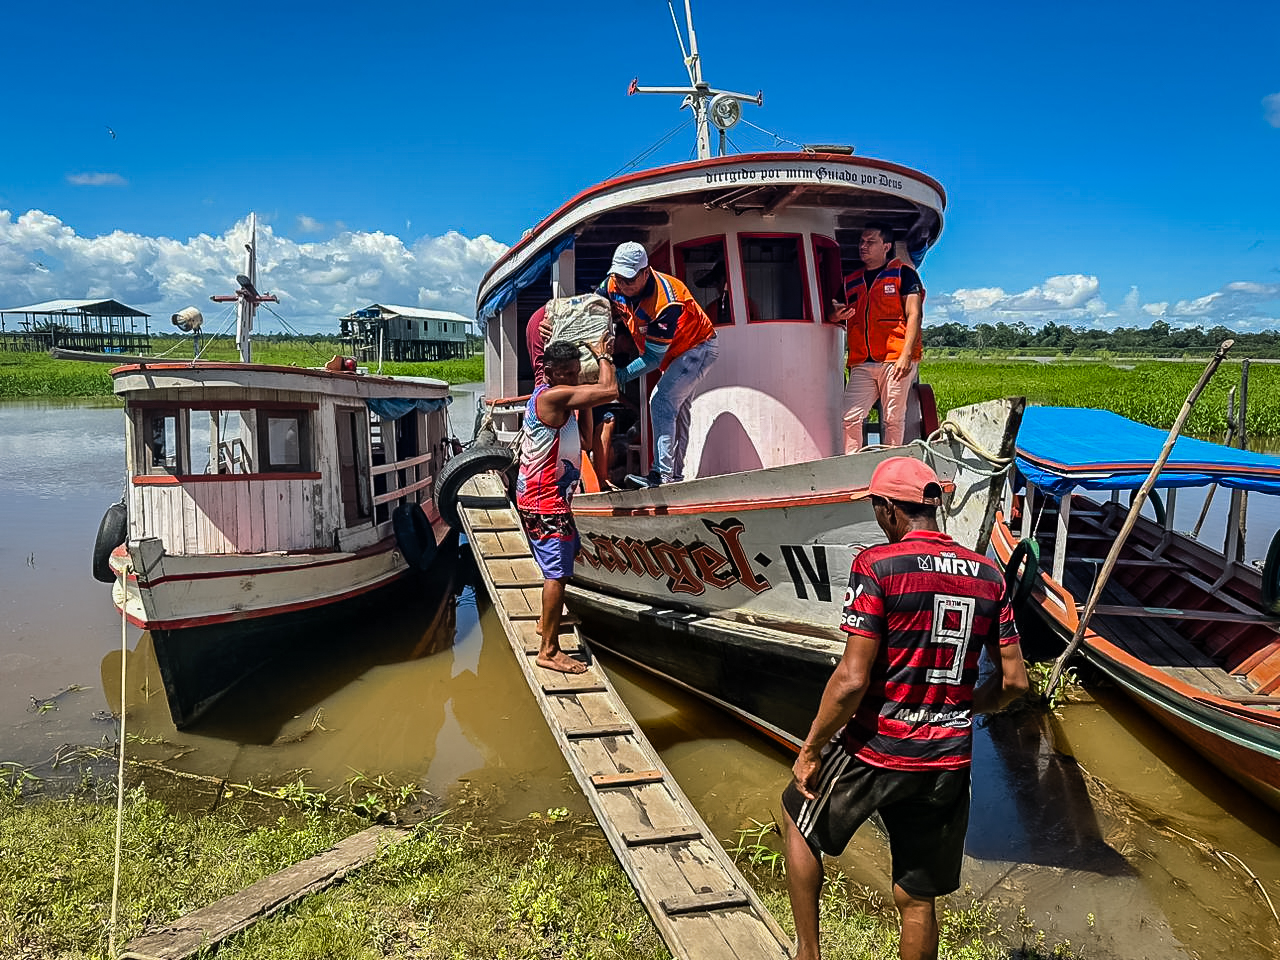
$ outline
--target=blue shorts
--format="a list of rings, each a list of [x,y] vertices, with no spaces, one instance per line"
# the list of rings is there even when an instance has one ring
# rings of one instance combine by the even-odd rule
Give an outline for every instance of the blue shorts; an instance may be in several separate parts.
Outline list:
[[[572,576],[575,558],[580,546],[580,538],[572,514],[542,514],[518,510],[525,529],[533,555],[544,577],[548,579],[566,579]]]

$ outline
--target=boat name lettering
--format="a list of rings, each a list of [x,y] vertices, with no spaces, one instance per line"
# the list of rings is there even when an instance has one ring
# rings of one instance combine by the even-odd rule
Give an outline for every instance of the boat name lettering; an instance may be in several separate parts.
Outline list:
[[[729,518],[724,523],[702,522],[717,539],[719,549],[700,540],[688,544],[656,538],[644,541],[630,537],[614,537],[592,534],[583,543],[577,558],[596,569],[666,580],[667,590],[678,594],[700,595],[710,586],[722,590],[740,584],[756,595],[772,587],[770,581],[755,570],[741,543],[741,535],[746,526],[735,518]],[[760,555],[755,558],[767,565],[769,559]]]
[[[851,170],[821,166],[817,168],[769,168],[761,169],[743,168],[705,172],[706,184],[724,183],[733,184],[742,182],[791,181],[842,182],[864,186],[875,186],[903,190],[903,181],[880,172]]]
[[[804,545],[782,544],[780,548],[798,599],[809,600],[808,587],[812,587],[816,600],[826,603],[832,600],[832,590],[829,577],[826,551],[822,544]]]

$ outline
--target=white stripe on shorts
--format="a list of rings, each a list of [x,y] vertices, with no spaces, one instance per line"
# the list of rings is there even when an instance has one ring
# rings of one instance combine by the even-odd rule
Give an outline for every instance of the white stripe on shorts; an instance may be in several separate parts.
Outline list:
[[[796,825],[803,835],[808,836],[814,820],[828,802],[834,786],[847,767],[851,759],[847,752],[833,743],[824,760],[817,787],[815,800],[804,800]]]

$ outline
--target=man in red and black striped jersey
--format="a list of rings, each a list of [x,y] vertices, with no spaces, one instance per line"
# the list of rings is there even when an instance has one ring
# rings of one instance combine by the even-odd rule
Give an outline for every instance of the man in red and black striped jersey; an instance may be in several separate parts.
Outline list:
[[[937,958],[939,942],[934,899],[957,889],[968,822],[973,714],[996,711],[1027,691],[1028,681],[1012,611],[1004,596],[1004,579],[997,565],[962,546],[939,530],[935,512],[948,488],[926,464],[915,458],[895,457],[883,461],[874,472],[868,489],[855,494],[854,499],[870,498],[877,522],[890,542],[863,550],[853,561],[841,625],[847,636],[846,650],[825,689],[818,712],[793,768],[794,778],[782,795],[787,824],[785,847],[788,888],[797,930],[796,960],[819,959],[818,903],[823,874],[821,854],[839,855],[862,822],[878,810],[890,837],[895,902],[902,920],[900,958]],[[996,668],[979,684],[979,659],[984,648]]]

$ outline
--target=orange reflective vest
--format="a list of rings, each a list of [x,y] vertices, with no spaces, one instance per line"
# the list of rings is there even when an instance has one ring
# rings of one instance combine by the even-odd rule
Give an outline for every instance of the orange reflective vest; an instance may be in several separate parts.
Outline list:
[[[868,290],[864,282],[864,270],[860,268],[844,278],[846,301],[856,312],[847,323],[847,368],[867,361],[894,362],[901,356],[906,334],[906,318],[901,295],[901,275],[904,262],[895,257],[885,265]],[[916,342],[911,359],[918,362],[922,355],[922,337]],[[923,291],[920,304],[923,310]]]
[[[606,288],[607,296],[620,310],[639,351],[643,354],[647,340],[651,339],[658,344],[666,344],[667,350],[658,368],[661,372],[680,354],[710,339],[715,333],[714,326],[704,310],[681,281],[652,269],[654,291],[633,308],[629,305],[628,300],[617,288],[614,275],[609,275]],[[682,304],[683,308],[674,330],[669,338],[662,336],[651,326],[664,310],[676,303]]]

